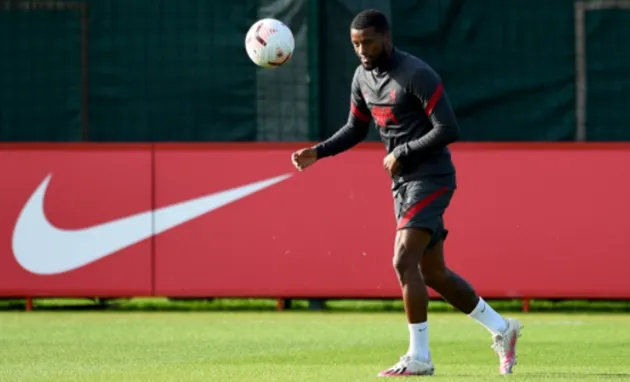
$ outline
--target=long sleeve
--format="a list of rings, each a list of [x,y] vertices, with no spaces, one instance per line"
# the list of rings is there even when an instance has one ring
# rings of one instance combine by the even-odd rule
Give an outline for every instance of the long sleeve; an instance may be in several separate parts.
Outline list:
[[[367,137],[370,119],[370,112],[362,95],[358,76],[359,74],[359,68],[356,69],[351,86],[350,109],[347,123],[334,134],[326,140],[320,143],[314,147],[317,153],[318,158],[322,158],[339,154],[350,149],[362,141]]]
[[[459,127],[455,115],[440,78],[434,71],[429,68],[425,68],[416,72],[411,78],[410,92],[420,100],[425,112],[431,123],[432,127],[426,134],[415,140],[402,144],[394,149],[394,156],[399,159],[404,160],[410,157],[421,157],[428,153],[446,146],[459,138]]]

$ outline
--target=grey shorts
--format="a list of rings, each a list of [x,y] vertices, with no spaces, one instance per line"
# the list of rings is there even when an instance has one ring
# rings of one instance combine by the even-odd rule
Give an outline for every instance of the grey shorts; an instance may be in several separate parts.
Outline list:
[[[450,187],[423,181],[410,181],[397,186],[394,190],[394,194],[395,214],[397,222],[397,230],[408,228],[423,228],[432,231],[432,239],[429,245],[429,248],[433,246],[438,242],[445,239],[449,231],[445,228],[443,216],[449,205],[454,192],[454,188]]]

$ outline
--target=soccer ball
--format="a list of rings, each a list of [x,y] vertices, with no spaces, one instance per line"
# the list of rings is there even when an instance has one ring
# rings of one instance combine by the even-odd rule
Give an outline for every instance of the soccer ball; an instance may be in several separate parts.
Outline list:
[[[250,59],[257,65],[264,68],[277,68],[287,63],[291,57],[294,51],[294,37],[292,32],[289,27],[280,21],[270,18],[267,18],[256,21],[250,28],[245,38],[245,49]]]

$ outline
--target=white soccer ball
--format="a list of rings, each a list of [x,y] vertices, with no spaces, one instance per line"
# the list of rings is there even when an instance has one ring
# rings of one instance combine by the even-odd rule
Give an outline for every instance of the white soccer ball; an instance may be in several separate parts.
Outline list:
[[[293,33],[287,25],[275,19],[267,18],[256,21],[250,28],[245,39],[245,49],[250,59],[257,65],[264,68],[277,68],[287,63],[293,54],[295,45]]]

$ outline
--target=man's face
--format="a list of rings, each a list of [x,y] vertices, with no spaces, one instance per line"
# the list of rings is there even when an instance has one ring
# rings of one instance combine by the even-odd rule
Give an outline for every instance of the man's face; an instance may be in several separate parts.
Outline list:
[[[389,42],[389,35],[376,32],[373,27],[363,29],[351,29],[351,40],[355,51],[360,60],[363,67],[368,70],[371,70],[379,66],[379,65],[386,57],[386,47]]]

